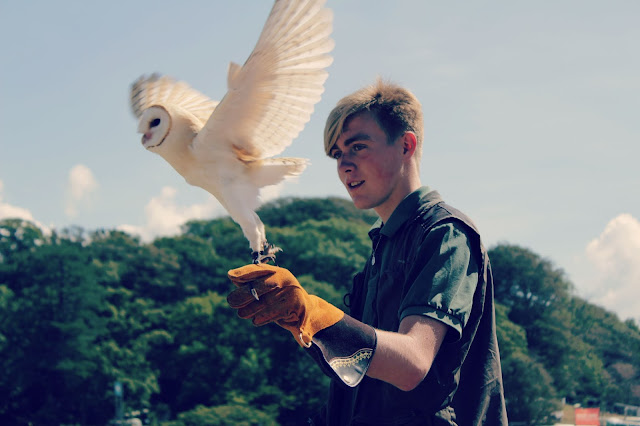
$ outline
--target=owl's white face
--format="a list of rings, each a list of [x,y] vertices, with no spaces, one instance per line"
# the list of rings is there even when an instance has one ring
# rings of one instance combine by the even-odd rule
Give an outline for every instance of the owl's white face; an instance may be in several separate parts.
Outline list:
[[[151,149],[159,147],[164,141],[171,127],[171,118],[166,109],[160,106],[152,106],[144,111],[140,118],[137,131],[143,135],[141,141],[143,146],[147,149]]]

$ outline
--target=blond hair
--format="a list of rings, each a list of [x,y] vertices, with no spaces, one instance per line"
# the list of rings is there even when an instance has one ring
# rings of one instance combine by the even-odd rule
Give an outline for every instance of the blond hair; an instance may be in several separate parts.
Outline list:
[[[421,104],[412,92],[402,87],[378,78],[374,84],[365,87],[341,99],[330,113],[327,119],[324,131],[324,143],[325,153],[328,155],[343,131],[345,125],[349,118],[358,113],[365,111],[370,112],[387,136],[390,144],[407,131],[414,132],[417,142],[415,158],[418,166],[422,155],[423,127],[423,116]]]

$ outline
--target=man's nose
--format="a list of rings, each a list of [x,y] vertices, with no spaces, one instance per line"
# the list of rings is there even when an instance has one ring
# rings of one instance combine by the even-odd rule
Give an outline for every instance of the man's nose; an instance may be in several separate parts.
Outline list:
[[[338,163],[338,169],[342,172],[351,172],[355,166],[354,162],[351,160],[353,159],[348,156],[348,154],[344,154],[339,158]]]

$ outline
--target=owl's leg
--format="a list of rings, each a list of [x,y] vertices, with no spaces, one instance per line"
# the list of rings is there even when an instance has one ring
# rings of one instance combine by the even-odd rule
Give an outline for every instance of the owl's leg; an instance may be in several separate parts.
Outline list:
[[[258,216],[252,208],[244,205],[240,200],[230,199],[225,199],[223,205],[230,215],[233,220],[240,226],[244,236],[248,240],[254,259],[256,258],[263,249],[263,245],[265,240],[264,233],[264,226]]]
[[[243,231],[243,233],[249,242],[252,253],[252,259],[253,263],[261,263],[262,256],[265,248],[266,240],[264,236],[264,226],[258,216],[254,211],[249,214],[250,218],[245,216],[245,220],[240,220],[238,221]]]
[[[270,261],[275,262],[275,255],[280,249],[266,242],[265,226],[255,211],[257,203],[258,189],[247,186],[236,185],[225,188],[235,195],[241,193],[246,195],[242,198],[225,196],[218,197],[224,200],[223,205],[229,213],[233,220],[240,225],[245,237],[249,242],[252,254],[252,262],[256,264],[263,263]],[[255,200],[248,195],[255,189]]]
[[[254,264],[265,263],[270,261],[275,263],[275,253],[282,250],[280,248],[268,243],[265,237],[264,225],[263,224],[256,213],[253,211],[236,220],[241,227],[244,235],[250,243],[252,255],[252,261]]]
[[[255,264],[271,262],[275,263],[276,255],[277,252],[282,251],[281,248],[269,243],[265,240],[263,244],[263,249],[259,252],[253,252],[253,263]]]
[[[250,215],[253,220],[249,220],[247,225],[240,224],[245,236],[250,242],[252,253],[252,262],[255,264],[271,262],[275,263],[276,253],[282,250],[281,249],[267,242],[265,228],[263,223],[255,212],[252,210]]]

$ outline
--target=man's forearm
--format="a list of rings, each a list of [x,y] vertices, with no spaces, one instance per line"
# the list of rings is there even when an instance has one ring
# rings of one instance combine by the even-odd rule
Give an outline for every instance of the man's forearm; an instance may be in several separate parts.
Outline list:
[[[387,382],[405,391],[412,390],[421,382],[429,371],[447,331],[447,326],[436,320],[422,316],[409,316],[402,321],[398,332],[392,332],[376,330],[377,338],[377,347],[367,371],[367,376]]]

